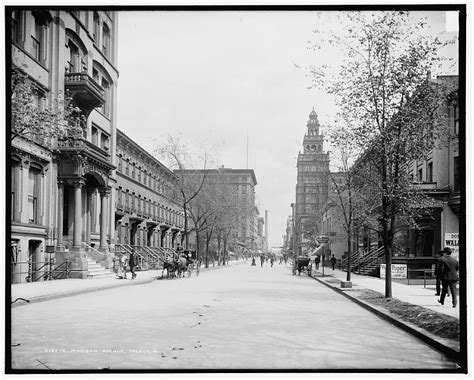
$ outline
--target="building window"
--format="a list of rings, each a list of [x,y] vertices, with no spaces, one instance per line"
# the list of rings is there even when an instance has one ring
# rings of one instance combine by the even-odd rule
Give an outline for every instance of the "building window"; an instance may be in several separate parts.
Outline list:
[[[103,87],[104,91],[104,95],[105,101],[101,109],[103,114],[108,117],[109,116],[110,106],[110,85],[108,81],[106,79],[102,78],[101,86]]]
[[[98,84],[100,84],[100,79],[98,70],[94,69],[93,68],[93,72],[92,74],[94,81]]]
[[[19,181],[18,174],[18,167],[19,163],[15,162],[11,167],[11,220],[18,221],[18,211],[17,205],[19,200],[18,199],[18,185]]]
[[[119,156],[118,159],[118,171],[121,172],[122,170],[122,157]]]
[[[100,18],[98,13],[94,11],[93,22],[94,23],[93,28],[93,34],[94,42],[97,46],[99,41],[100,27]]]
[[[421,168],[419,169],[418,170],[418,178],[417,176],[418,182],[423,182],[423,169]]]
[[[427,168],[426,177],[427,175],[426,181],[429,182],[433,182],[433,163],[431,162],[432,163],[428,163]]]
[[[68,73],[77,73],[83,71],[86,66],[84,58],[81,55],[79,49],[76,44],[74,44],[70,39],[67,46],[68,50],[67,55],[67,69]]]
[[[100,146],[103,150],[108,151],[109,149],[109,136],[107,134],[103,133],[101,133],[100,144]]]
[[[104,55],[108,58],[110,58],[110,31],[107,25],[104,22],[103,26],[102,43],[102,51]]]
[[[35,60],[43,64],[45,60],[45,55],[44,51],[45,45],[45,30],[46,28],[43,22],[36,18],[35,19],[34,32],[31,37],[32,37],[32,54]]]
[[[21,11],[13,11],[12,14],[12,42],[13,42],[21,46],[23,46],[23,12]]]
[[[39,211],[38,213],[39,205],[40,183],[41,170],[33,167],[29,168],[28,177],[28,223],[34,224],[38,224],[39,220],[38,221]]]
[[[98,146],[99,136],[99,132],[97,127],[93,126],[91,128],[91,141],[93,145]]]

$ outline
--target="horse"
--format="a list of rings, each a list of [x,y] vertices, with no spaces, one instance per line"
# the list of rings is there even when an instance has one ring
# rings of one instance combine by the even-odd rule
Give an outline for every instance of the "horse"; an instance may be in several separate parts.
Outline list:
[[[188,267],[188,262],[186,258],[182,256],[175,260],[175,261],[177,272],[177,277],[179,277],[183,276],[186,271]]]
[[[176,267],[175,260],[171,259],[166,259],[163,264],[162,276],[163,278],[163,273],[166,268],[167,271],[167,278],[177,277],[176,276]]]

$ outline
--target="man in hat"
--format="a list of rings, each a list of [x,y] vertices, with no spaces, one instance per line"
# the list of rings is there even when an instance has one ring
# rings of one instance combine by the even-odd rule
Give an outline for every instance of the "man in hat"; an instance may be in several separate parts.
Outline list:
[[[441,278],[442,282],[442,290],[440,299],[437,301],[444,306],[444,300],[448,291],[448,287],[451,294],[453,308],[455,308],[457,304],[457,294],[456,285],[458,278],[459,265],[457,260],[451,257],[452,250],[448,247],[445,247],[443,251],[446,255],[441,259],[442,261]]]

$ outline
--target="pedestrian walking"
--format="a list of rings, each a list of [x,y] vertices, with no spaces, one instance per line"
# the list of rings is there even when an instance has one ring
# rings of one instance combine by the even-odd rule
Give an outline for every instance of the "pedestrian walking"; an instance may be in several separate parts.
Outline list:
[[[135,267],[136,265],[136,254],[134,249],[133,248],[130,254],[129,261],[129,263],[130,271],[132,275],[132,278],[130,279],[134,280],[136,277]]]
[[[330,260],[332,267],[333,272],[335,269],[335,267],[337,260],[334,255],[335,254],[333,254]]]
[[[319,256],[316,256],[315,261],[315,266],[316,270],[319,270],[320,258]]]
[[[266,256],[262,255],[260,256],[261,266],[262,268],[265,260],[265,257]]]
[[[457,260],[451,257],[451,250],[449,247],[445,247],[444,250],[445,256],[441,258],[442,262],[442,272],[441,276],[442,280],[442,290],[440,299],[437,301],[442,305],[444,305],[444,301],[449,288],[450,293],[451,291],[452,306],[454,309],[457,305],[457,292],[456,285],[458,278],[459,265]]]
[[[118,266],[117,270],[116,277],[120,279],[126,279],[126,259],[124,254],[121,254],[118,260]]]
[[[436,261],[435,265],[434,274],[436,278],[436,291],[435,295],[439,297],[441,293],[442,273],[443,263],[442,258],[444,254],[444,252],[443,251],[439,251],[436,255]]]
[[[274,262],[274,258],[272,257],[271,256],[270,261],[271,267],[273,267]]]

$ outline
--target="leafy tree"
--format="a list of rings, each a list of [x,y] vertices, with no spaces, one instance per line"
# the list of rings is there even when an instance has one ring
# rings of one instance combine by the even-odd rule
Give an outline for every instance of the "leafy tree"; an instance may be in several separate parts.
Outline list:
[[[445,98],[446,90],[439,82],[435,87],[426,74],[438,67],[442,60],[438,53],[443,44],[440,40],[424,32],[427,22],[407,12],[338,12],[336,25],[344,25],[344,29],[333,30],[320,28],[314,32],[319,36],[313,50],[323,50],[319,57],[329,56],[324,49],[337,49],[343,58],[337,68],[328,67],[323,62],[310,68],[314,86],[325,89],[334,96],[339,113],[339,118],[350,131],[346,137],[364,151],[358,175],[369,177],[377,181],[365,182],[365,188],[371,185],[368,194],[375,196],[370,203],[378,205],[386,265],[386,276],[385,297],[392,298],[391,278],[392,244],[396,221],[410,213],[413,219],[414,209],[406,206],[420,201],[420,192],[415,189],[406,171],[412,161],[425,158],[437,140],[443,142],[444,116],[439,112],[441,103]]]
[[[36,84],[25,74],[18,70],[12,72],[10,93],[11,101],[11,141],[20,138],[37,141],[45,141],[50,145],[53,138],[59,140],[75,139],[79,136],[82,136],[85,119],[80,110],[74,103],[73,99],[70,95],[60,96],[52,95],[50,100],[46,105],[46,99],[43,100],[44,106],[40,105],[36,100],[42,98],[41,92]]]

